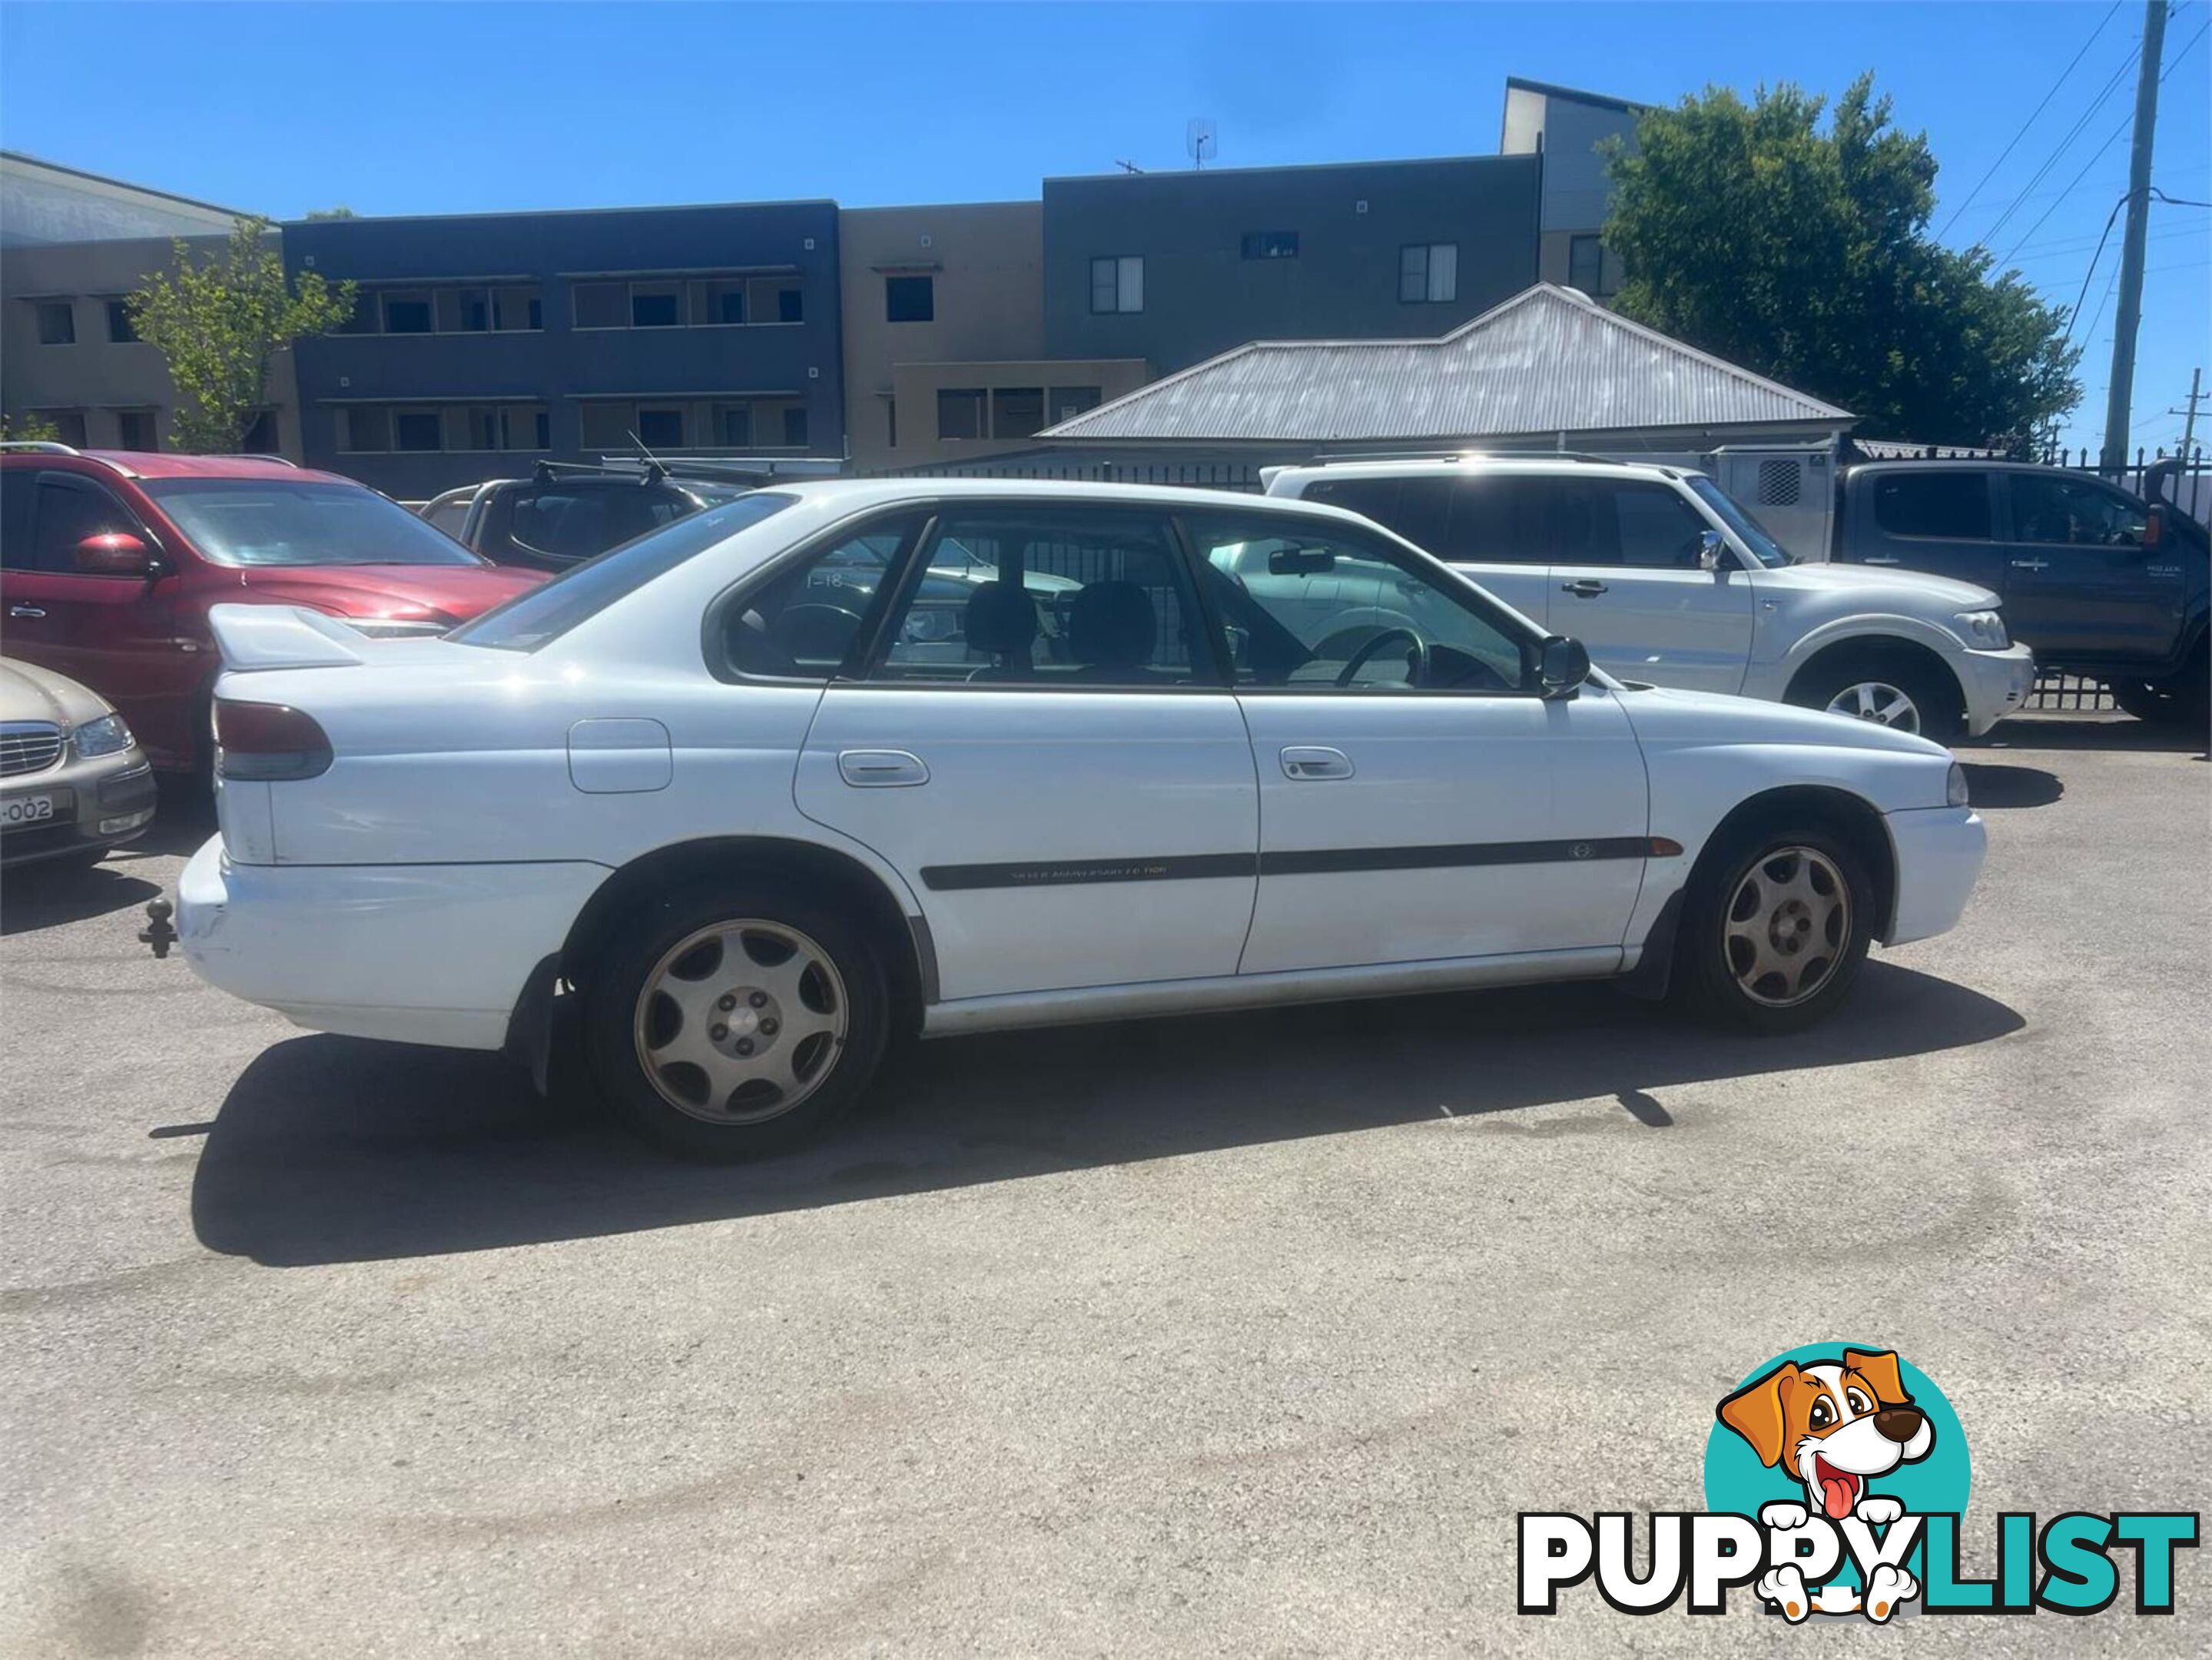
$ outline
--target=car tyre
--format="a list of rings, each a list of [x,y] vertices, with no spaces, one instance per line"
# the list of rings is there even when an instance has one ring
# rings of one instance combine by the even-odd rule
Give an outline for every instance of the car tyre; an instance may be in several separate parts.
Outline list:
[[[1797,678],[1786,693],[1786,701],[1798,706],[1832,712],[1909,732],[1949,745],[1960,735],[1965,715],[1964,697],[1947,671],[1929,663],[1880,654],[1870,654],[1819,666]],[[1892,715],[1898,694],[1910,705],[1909,712]]]
[[[849,1111],[866,1091],[883,1055],[890,1023],[890,980],[876,942],[836,906],[785,882],[735,879],[683,886],[659,897],[616,930],[589,970],[586,994],[585,1043],[593,1077],[617,1121],[653,1145],[687,1159],[729,1162],[776,1153],[812,1138]]]
[[[2120,709],[2138,720],[2152,724],[2204,726],[2212,716],[2212,666],[2209,666],[2205,648],[2200,643],[2179,675],[2162,679],[2115,679],[2107,683]]]
[[[1771,1036],[1800,1031],[1823,1019],[1848,999],[1858,978],[1875,924],[1875,889],[1860,856],[1849,843],[1816,824],[1788,820],[1734,834],[1700,860],[1687,887],[1678,936],[1675,982],[1698,1012],[1720,1024]]]

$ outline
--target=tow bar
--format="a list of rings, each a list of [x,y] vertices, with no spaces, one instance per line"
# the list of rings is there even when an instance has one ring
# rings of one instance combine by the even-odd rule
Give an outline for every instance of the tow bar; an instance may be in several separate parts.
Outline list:
[[[144,909],[149,921],[149,926],[138,933],[137,939],[149,946],[156,958],[164,960],[179,936],[170,920],[174,909],[168,901],[158,898],[147,903]]]

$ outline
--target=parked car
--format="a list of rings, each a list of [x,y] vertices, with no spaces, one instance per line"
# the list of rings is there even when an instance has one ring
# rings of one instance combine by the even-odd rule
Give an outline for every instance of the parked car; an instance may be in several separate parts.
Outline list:
[[[158,769],[190,772],[207,766],[209,700],[219,662],[205,617],[210,605],[242,600],[313,607],[380,638],[432,635],[543,580],[539,575],[499,569],[439,534],[394,502],[355,482],[269,458],[77,451],[58,444],[15,442],[0,447],[0,581],[9,654],[76,678],[114,702]]]
[[[1796,1031],[1844,1000],[1871,939],[1905,942],[1951,927],[1979,870],[1984,833],[1946,751],[1905,732],[1739,698],[1628,688],[1458,574],[1352,514],[1295,502],[1101,484],[890,478],[779,486],[677,521],[438,638],[371,644],[326,617],[219,608],[220,833],[190,861],[176,895],[183,952],[207,981],[310,1026],[374,1038],[514,1052],[543,1074],[556,997],[576,1012],[602,1092],[634,1128],[682,1153],[733,1157],[789,1145],[854,1104],[896,1031],[927,1035],[1522,982],[1626,976],[1765,1032]],[[957,658],[907,626],[952,544],[972,572]],[[864,606],[787,629],[859,547],[892,550]],[[1066,583],[1064,637],[1048,639],[1028,584],[1039,574]]]
[[[2212,672],[2207,656],[2208,538],[2205,526],[2169,503],[2151,502],[2087,473],[2032,464],[1921,460],[1863,464],[1845,470],[1839,484],[1832,556],[1854,566],[1911,569],[1974,583],[2002,595],[2008,625],[2044,667],[2105,681],[2124,709],[2147,720],[2185,719],[2204,725]]]
[[[1597,666],[1624,680],[1775,700],[1844,714],[1943,740],[1980,733],[2023,702],[2034,678],[2031,653],[2011,642],[1996,593],[1942,577],[1797,562],[1704,473],[1672,466],[1544,457],[1361,461],[1274,470],[1267,475],[1268,494],[1351,508],[1424,547],[1549,629],[1583,640]]]
[[[678,519],[732,500],[755,487],[750,477],[715,478],[674,475],[657,464],[633,471],[542,462],[527,479],[494,479],[446,492],[422,506],[420,516],[496,564],[556,572]]]
[[[103,698],[75,681],[29,663],[0,660],[0,867],[34,861],[62,861],[87,866],[97,863],[110,849],[143,835],[156,815],[156,788],[151,768],[125,721]]]

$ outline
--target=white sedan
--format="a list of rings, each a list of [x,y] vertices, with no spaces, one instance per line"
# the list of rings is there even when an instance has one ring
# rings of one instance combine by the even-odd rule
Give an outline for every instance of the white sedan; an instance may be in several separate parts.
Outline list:
[[[629,1125],[682,1154],[738,1157],[783,1146],[830,1122],[862,1094],[892,1037],[1534,982],[1620,977],[1765,1032],[1798,1029],[1844,1001],[1868,951],[1953,927],[1983,861],[1984,833],[1948,751],[1920,738],[1827,714],[1711,695],[1625,688],[1450,569],[1347,512],[1310,503],[1109,485],[896,478],[777,486],[685,519],[568,572],[441,639],[372,641],[317,614],[264,605],[217,608],[220,833],[190,861],[177,897],[182,949],[206,980],[313,1028],[376,1038],[513,1052],[543,1074],[556,1004],[578,1014],[600,1091]]]

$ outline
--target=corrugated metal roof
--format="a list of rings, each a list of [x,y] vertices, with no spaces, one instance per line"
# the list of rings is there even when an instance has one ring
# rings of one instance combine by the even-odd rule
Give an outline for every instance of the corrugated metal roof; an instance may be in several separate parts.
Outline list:
[[[1051,441],[1344,442],[1372,440],[1426,440],[1632,429],[1851,422],[1852,415],[1613,314],[1572,289],[1540,283],[1438,339],[1249,343],[1041,432]]]

